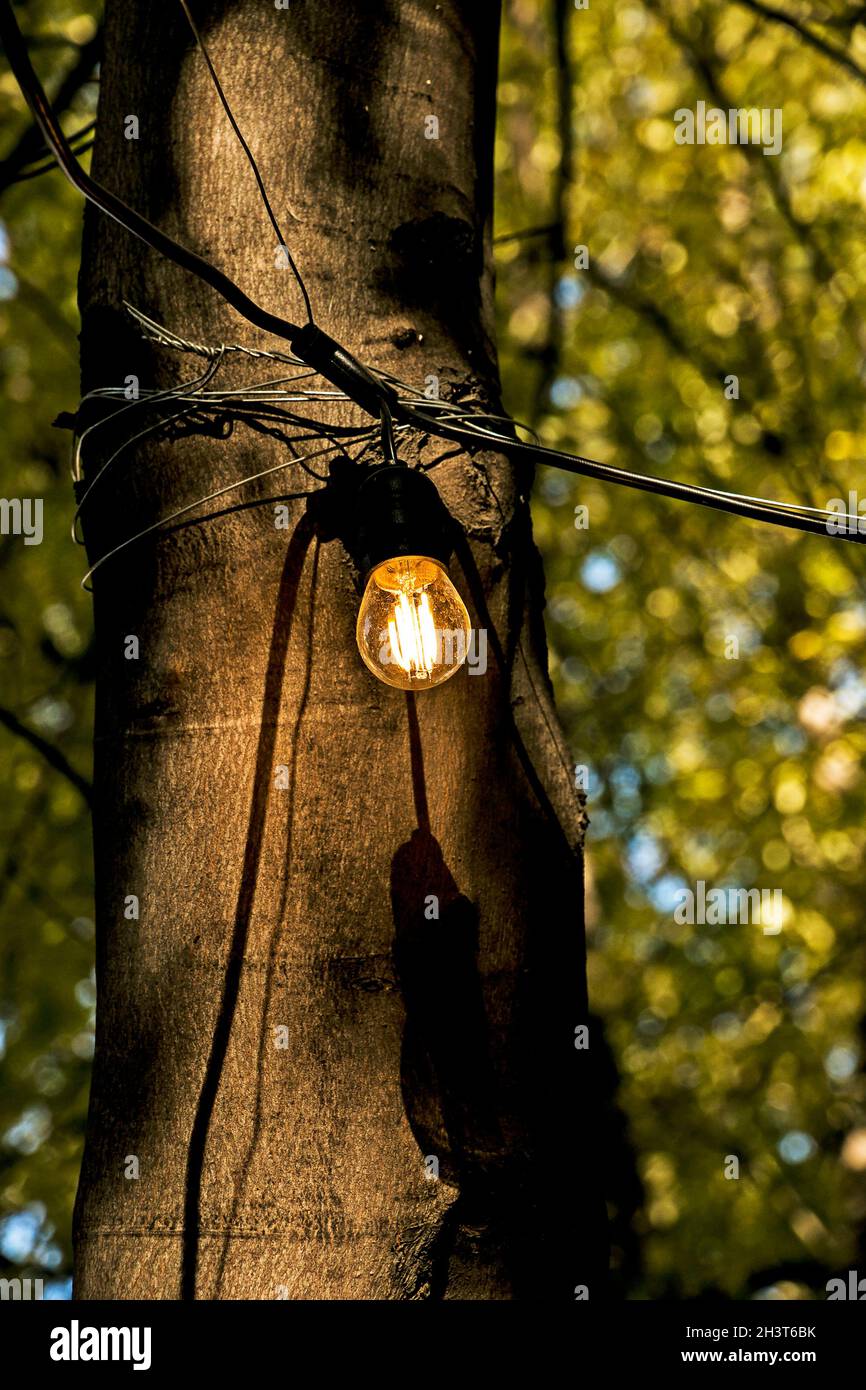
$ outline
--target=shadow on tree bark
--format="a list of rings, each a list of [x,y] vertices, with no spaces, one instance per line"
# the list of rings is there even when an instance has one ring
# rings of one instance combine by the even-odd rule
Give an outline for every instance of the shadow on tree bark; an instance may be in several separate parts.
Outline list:
[[[221,1002],[190,1139],[184,1193],[184,1228],[181,1277],[181,1298],[195,1300],[199,1242],[201,1187],[208,1133],[219,1089],[239,994],[267,814],[285,670],[299,581],[314,532],[312,520],[305,512],[294,530],[281,576],[268,661],[249,822],[233,930]],[[273,943],[270,954],[260,1038],[260,1053],[268,1026],[267,1005],[275,958]],[[261,1119],[257,1103],[256,1116],[250,1145],[254,1147]],[[245,1164],[238,1176],[237,1204],[247,1168]],[[223,1272],[228,1240],[221,1254],[217,1285]],[[283,915],[277,913],[272,932],[277,935]],[[309,623],[315,607],[311,599]],[[294,774],[289,781],[293,795]]]
[[[407,716],[417,829],[393,856],[391,878],[395,962],[406,1011],[400,1076],[406,1112],[422,1153],[438,1160],[440,1180],[455,1186],[456,1195],[431,1252],[431,1297],[461,1298],[463,1270],[476,1282],[482,1270],[488,1297],[521,1300],[571,1297],[575,1284],[586,1284],[597,1298],[606,1286],[608,1258],[607,1221],[600,1189],[600,1159],[604,1149],[595,1047],[580,1052],[567,1041],[565,1021],[589,1022],[583,979],[583,935],[580,912],[559,916],[564,904],[550,903],[551,914],[527,924],[516,984],[480,978],[477,964],[479,927],[477,907],[461,892],[433,834],[415,701],[407,696]],[[550,854],[549,833],[559,840],[572,872],[581,873],[522,743],[508,704],[501,711],[504,725],[547,816],[537,852]],[[509,670],[515,650],[506,655],[495,631],[468,545],[458,543],[458,553],[475,604],[501,670]],[[580,1193],[582,1217],[568,1200],[568,1193]],[[583,1097],[579,1115],[571,1097]]]

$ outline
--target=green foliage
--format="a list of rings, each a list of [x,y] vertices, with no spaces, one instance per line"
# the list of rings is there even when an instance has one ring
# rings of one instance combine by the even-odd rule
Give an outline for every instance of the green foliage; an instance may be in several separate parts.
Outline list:
[[[855,1260],[866,1164],[862,1022],[864,1007],[863,889],[866,606],[858,547],[797,534],[541,469],[534,518],[545,560],[553,679],[576,763],[589,762],[590,991],[617,1057],[620,1090],[646,1198],[639,1216],[644,1265],[631,1297],[690,1296],[713,1288],[738,1297],[771,1285],[774,1297],[823,1296],[827,1271]],[[513,0],[503,53],[498,161],[498,234],[556,222],[561,201],[568,258],[559,265],[551,314],[550,244],[538,238],[502,242],[497,252],[504,384],[509,409],[536,424],[545,442],[626,468],[821,506],[862,485],[866,224],[866,88],[791,32],[737,5],[633,4],[568,13],[568,43],[573,72],[574,176],[557,188],[563,137],[548,6]],[[675,144],[673,112],[703,99],[710,105],[783,108],[785,137],[779,158],[748,147]],[[783,931],[765,935],[760,925],[679,925],[672,914],[681,890],[697,883],[782,891]],[[820,30],[865,65],[866,28]],[[766,1272],[787,1263],[807,1270],[799,1280],[775,1280]],[[590,269],[574,269],[572,247],[589,247]],[[739,1180],[724,1178],[726,1154],[740,1157]],[[726,376],[739,377],[739,399],[725,399]]]
[[[0,724],[0,780],[7,791],[0,805],[0,1273],[43,1276],[57,1295],[70,1268],[70,1221],[80,1159],[90,1066],[94,999],[91,847],[89,817],[81,794],[28,743]],[[56,172],[6,188],[0,200],[0,393],[2,401],[2,496],[44,499],[44,541],[30,547],[14,535],[0,538],[0,706],[60,751],[76,770],[89,777],[92,704],[90,601],[79,586],[84,554],[71,543],[70,435],[51,426],[59,411],[73,408],[78,397],[76,279],[80,252],[81,200]],[[95,6],[31,2],[21,13],[25,33],[53,39],[34,48],[34,63],[52,90],[94,28]],[[29,123],[10,73],[0,75],[1,154],[8,155]],[[85,87],[63,124],[72,133],[91,116],[97,88]]]

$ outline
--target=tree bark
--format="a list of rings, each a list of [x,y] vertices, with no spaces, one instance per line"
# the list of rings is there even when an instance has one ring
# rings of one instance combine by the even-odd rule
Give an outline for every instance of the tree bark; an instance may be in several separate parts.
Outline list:
[[[95,775],[98,984],[97,1044],[84,1164],[75,1212],[77,1298],[506,1299],[573,1297],[578,1282],[600,1292],[605,1244],[593,1166],[592,1052],[575,1049],[574,1028],[586,1019],[580,847],[583,819],[547,682],[541,568],[530,537],[528,476],[497,455],[470,458],[418,438],[400,447],[410,461],[442,459],[430,475],[467,538],[450,571],[489,641],[487,674],[458,676],[414,701],[370,676],[354,649],[357,580],[346,552],[301,501],[291,502],[291,530],[275,527],[274,498],[316,484],[295,465],[201,510],[201,520],[131,546],[94,576],[98,662]],[[498,387],[492,323],[491,189],[498,8],[491,0],[351,0],[338,6],[219,0],[194,11],[309,288],[318,322],[364,360],[419,385],[435,374],[443,394],[496,403]],[[275,240],[177,5],[108,3],[94,173],[154,221],[222,267],[268,308],[303,322],[291,273],[275,267]],[[197,375],[203,363],[143,344],[119,308],[124,298],[187,338],[285,348],[244,325],[211,291],[145,250],[101,215],[88,212],[80,293],[84,390],[132,375],[159,387]],[[237,423],[222,433],[199,426],[125,451],[87,502],[85,533],[91,561],[140,528],[224,484],[288,459],[286,443]],[[246,363],[228,368],[225,383],[282,375],[278,366]],[[87,477],[106,460],[110,429],[86,451]],[[363,418],[346,403],[325,413],[332,424]],[[139,140],[124,138],[124,119],[139,116]],[[123,915],[131,894],[140,900],[138,921]],[[439,139],[425,138],[427,116],[438,116]],[[424,915],[431,894],[441,902],[438,921]]]

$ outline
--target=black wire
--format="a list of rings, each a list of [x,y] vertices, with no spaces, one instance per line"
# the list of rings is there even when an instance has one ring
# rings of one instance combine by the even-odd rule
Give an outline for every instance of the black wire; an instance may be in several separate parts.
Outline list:
[[[400,420],[433,435],[454,440],[477,450],[484,448],[504,453],[510,456],[556,467],[562,470],[639,490],[670,497],[732,514],[830,538],[865,543],[866,537],[856,526],[856,519],[831,514],[821,517],[793,513],[771,501],[764,502],[719,492],[693,484],[688,484],[622,469],[580,456],[575,456],[501,435],[483,434],[465,426],[450,425],[426,415],[417,407],[401,402],[398,414]],[[827,522],[834,519],[855,522],[854,529],[832,533],[827,530]]]
[[[213,84],[226,115],[249,163],[256,180],[261,198],[281,249],[285,252],[287,260],[302,294],[309,324],[315,322],[307,289],[273,211],[259,168],[250,148],[239,127],[214,66],[186,0],[179,0],[200,51],[206,64]]]
[[[387,462],[394,465],[400,465],[401,461],[397,454],[393,426],[393,418],[388,403],[383,400],[381,404],[381,436],[382,450]]]
[[[204,280],[255,326],[291,342],[305,332],[328,338],[310,322],[304,329],[261,308],[220,270],[171,238],[87,175],[77,162],[34,71],[9,0],[0,0],[0,36],[12,71],[49,146],[67,177],[89,200],[156,251]],[[866,540],[856,524],[852,530],[829,533],[826,518],[792,513],[772,502],[762,502],[615,467],[479,429],[450,424],[402,400],[394,404],[397,419],[428,434],[452,440],[476,451],[484,447],[586,476],[796,530],[861,543]],[[374,390],[377,382],[383,398],[377,403],[382,414],[383,449],[398,462],[390,426],[391,416],[386,397],[395,395],[382,376],[362,367],[336,342],[330,345],[349,362]],[[330,371],[333,354],[316,368],[354,400],[353,376]],[[370,399],[367,392],[359,404],[370,413]]]

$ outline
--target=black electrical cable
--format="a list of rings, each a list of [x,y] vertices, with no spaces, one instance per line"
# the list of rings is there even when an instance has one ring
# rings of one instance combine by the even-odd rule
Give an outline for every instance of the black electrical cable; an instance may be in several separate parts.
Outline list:
[[[816,534],[827,534],[826,519],[797,515],[787,509],[763,500],[721,495],[715,490],[627,471],[533,445],[490,430],[490,443],[497,443],[505,452],[517,456],[530,456],[567,471],[682,500],[738,515]],[[286,254],[303,293],[309,316],[306,343],[295,343],[302,357],[333,382],[340,382],[348,395],[372,413],[379,407],[383,456],[391,463],[399,463],[394,442],[392,409],[403,423],[420,425],[420,411],[412,418],[412,410],[395,398],[393,392],[352,358],[340,345],[316,328],[304,283],[286,246]],[[215,69],[185,0],[179,0],[208,68],[216,92],[255,175],[264,205],[281,245],[285,243],[270,204],[260,171],[235,119]],[[441,416],[430,423],[427,416],[426,430],[465,444],[475,431],[442,424]],[[840,533],[853,540],[862,539],[856,527],[853,533]],[[538,228],[533,233],[547,232],[551,228]]]
[[[472,449],[495,448],[511,457],[546,464],[566,471],[800,531],[863,543],[866,535],[860,533],[858,518],[830,514],[806,516],[771,501],[765,502],[626,470],[523,441],[480,427],[450,424],[440,415],[400,400],[394,386],[358,362],[350,352],[310,320],[303,328],[266,311],[217,268],[171,238],[86,174],[76,161],[31,64],[9,0],[0,0],[0,36],[14,75],[47,142],[64,173],[84,196],[155,250],[205,281],[253,325],[289,341],[297,355],[368,413],[384,422],[386,411],[400,422],[435,436],[451,440]],[[251,161],[269,212],[270,208],[258,170],[231,114],[231,122]],[[207,63],[228,114],[228,104],[209,58]],[[846,529],[829,533],[829,519],[846,522]]]
[[[401,403],[397,414],[400,420],[428,433],[475,448],[493,448],[512,457],[556,467],[562,470],[648,492],[800,531],[863,543],[866,538],[856,527],[857,518],[831,513],[822,516],[810,516],[794,513],[771,501],[761,502],[703,487],[635,472],[504,436],[477,432],[466,426],[449,425],[446,419],[430,417],[417,407]],[[830,521],[854,523],[853,529],[830,533],[826,524]]]
[[[387,463],[400,466],[401,462],[397,454],[394,434],[393,419],[388,403],[383,400],[381,407],[381,441],[382,451]]]
[[[172,239],[119,198],[90,177],[77,162],[33,68],[9,0],[0,0],[0,37],[13,73],[48,145],[70,182],[90,201],[150,247],[210,285],[251,324],[290,342],[294,351],[369,414],[379,419],[382,401],[396,403],[396,392],[365,368],[345,348],[311,321],[301,327],[266,310],[243,292],[228,276],[192,251]]]

